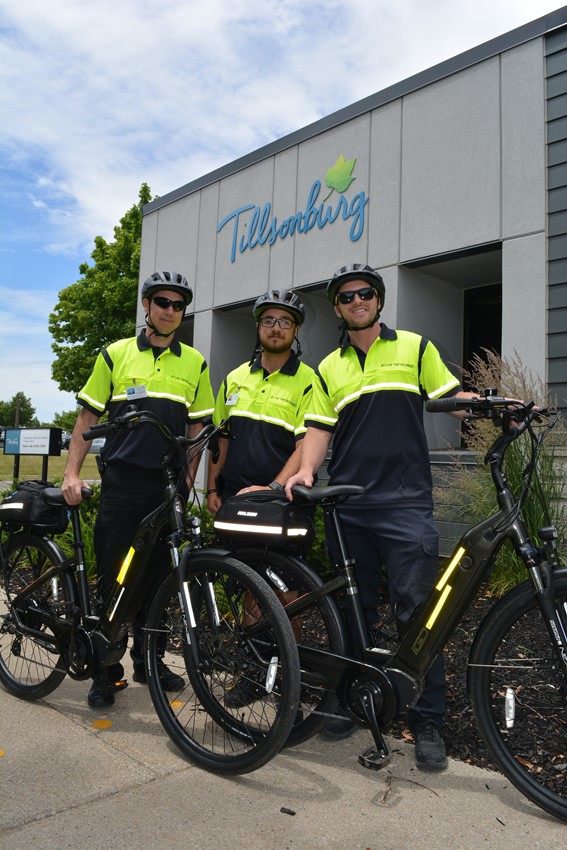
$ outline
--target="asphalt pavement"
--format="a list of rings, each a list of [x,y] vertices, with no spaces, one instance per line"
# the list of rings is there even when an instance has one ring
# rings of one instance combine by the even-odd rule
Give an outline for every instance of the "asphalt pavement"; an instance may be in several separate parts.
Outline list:
[[[52,695],[34,704],[18,700],[0,690],[0,846],[10,850],[113,850],[166,848],[176,850],[388,850],[566,850],[567,827],[532,805],[501,775],[452,760],[444,773],[426,774],[414,768],[413,745],[388,738],[393,754],[391,764],[380,772],[367,771],[357,763],[357,754],[372,743],[369,731],[360,729],[345,741],[331,742],[319,735],[296,748],[285,750],[263,768],[243,776],[226,778],[203,771],[180,755],[158,722],[146,686],[133,683],[117,697],[115,705],[101,713],[89,709],[86,698],[89,683],[66,680]]]

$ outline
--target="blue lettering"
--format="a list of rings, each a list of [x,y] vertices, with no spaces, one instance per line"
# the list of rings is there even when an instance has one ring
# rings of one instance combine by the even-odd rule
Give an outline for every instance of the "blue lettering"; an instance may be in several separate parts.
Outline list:
[[[249,204],[241,207],[229,214],[221,221],[217,227],[217,233],[219,233],[222,229],[230,220],[234,219],[234,226],[231,250],[231,262],[235,262],[238,234],[238,226],[240,214],[254,208],[254,205]]]
[[[237,250],[242,254],[248,249],[252,250],[259,245],[274,245],[278,238],[282,240],[296,233],[307,233],[316,226],[321,230],[328,224],[332,224],[341,216],[344,221],[352,219],[349,233],[351,241],[358,241],[365,229],[365,213],[369,200],[363,191],[356,194],[349,203],[343,194],[339,195],[336,205],[322,203],[317,204],[321,188],[321,182],[315,179],[308,193],[305,209],[285,218],[279,224],[277,217],[272,215],[272,205],[268,201],[262,207],[251,204],[244,205],[227,215],[217,226],[218,234],[229,221],[233,221],[233,229],[230,259],[235,262]],[[244,213],[248,213],[252,211],[248,221],[243,217]]]
[[[276,220],[275,217],[270,223],[269,220],[271,209],[271,205],[268,201],[263,208],[260,223],[260,230],[259,241],[262,246],[270,239],[274,224]]]
[[[364,230],[365,222],[365,209],[369,201],[364,192],[362,191],[354,196],[349,207],[349,216],[354,216],[350,231],[350,238],[353,242],[358,240],[361,236]]]

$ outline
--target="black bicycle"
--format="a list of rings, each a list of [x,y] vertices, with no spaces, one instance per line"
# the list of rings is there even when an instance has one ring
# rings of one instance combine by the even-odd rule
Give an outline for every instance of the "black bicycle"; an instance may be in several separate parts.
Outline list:
[[[487,391],[486,397],[471,400],[443,399],[427,402],[429,411],[469,410],[471,417],[492,419],[502,430],[486,454],[496,492],[498,511],[464,533],[426,602],[415,611],[399,640],[395,629],[385,629],[385,641],[370,637],[359,600],[353,562],[347,551],[337,506],[350,495],[365,492],[358,486],[294,487],[294,504],[321,505],[334,535],[341,562],[335,565],[336,577],[324,583],[303,559],[269,543],[240,543],[234,550],[280,594],[298,640],[301,669],[301,708],[287,743],[302,741],[321,728],[340,703],[356,723],[371,730],[375,744],[358,758],[363,767],[378,769],[389,762],[389,752],[382,735],[397,717],[404,714],[420,697],[426,673],[447,644],[492,568],[499,549],[508,539],[527,570],[527,579],[504,595],[488,613],[477,632],[468,661],[468,689],[478,727],[499,768],[522,793],[547,812],[567,822],[567,569],[558,555],[555,529],[550,525],[539,530],[539,545],[530,539],[521,510],[529,491],[535,487],[537,458],[541,447],[557,420],[557,413],[528,403],[510,402]],[[526,469],[521,492],[516,496],[509,487],[502,467],[507,449],[524,433],[531,440],[531,460]],[[281,535],[286,529],[261,522],[261,505],[256,503],[259,529],[252,529],[249,510],[246,524],[257,540],[268,540],[268,528]],[[221,532],[235,537],[238,522],[222,524]]]
[[[171,572],[157,591],[145,625],[144,652],[148,685],[158,718],[177,747],[198,765],[218,773],[237,774],[257,768],[278,752],[288,737],[298,709],[300,678],[296,644],[290,622],[272,590],[252,569],[221,549],[202,548],[198,519],[187,519],[180,488],[185,472],[179,473],[179,454],[184,462],[214,442],[219,430],[209,426],[193,439],[176,437],[153,414],[132,409],[112,422],[94,426],[83,435],[85,439],[123,433],[132,428],[148,426],[156,429],[170,446],[162,461],[164,477],[164,502],[141,522],[115,582],[101,608],[92,612],[78,507],[66,508],[60,488],[40,487],[32,511],[25,486],[0,504],[1,539],[0,554],[0,682],[11,695],[31,701],[49,695],[67,675],[81,681],[91,677],[95,656],[107,679],[109,665],[119,660],[123,652],[123,638],[141,604],[153,568],[152,559],[156,541],[165,540],[171,556]],[[255,685],[254,699],[245,706],[232,706],[228,696],[242,670]],[[158,676],[161,658],[183,678],[183,687],[166,694]],[[52,532],[62,533],[69,513],[72,524],[74,555],[65,557]]]

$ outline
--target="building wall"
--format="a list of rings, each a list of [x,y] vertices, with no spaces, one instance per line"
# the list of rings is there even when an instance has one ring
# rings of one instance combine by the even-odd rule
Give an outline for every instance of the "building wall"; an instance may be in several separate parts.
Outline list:
[[[567,396],[567,28],[562,28],[548,36],[546,43],[546,75],[549,209],[548,225],[549,229],[549,286],[547,307],[548,311],[548,347],[549,367],[548,378],[550,394],[564,407]]]
[[[345,262],[366,262],[382,271],[388,292],[383,317],[387,324],[415,330],[432,338],[455,368],[461,363],[463,347],[463,292],[469,287],[502,282],[502,355],[510,359],[517,353],[530,370],[567,398],[567,57],[564,29],[546,40],[545,33],[513,43],[508,37],[505,50],[485,49],[486,58],[435,68],[425,84],[377,94],[365,108],[325,120],[325,129],[309,128],[252,154],[249,158],[148,205],[143,221],[141,280],[157,268],[173,268],[187,275],[196,293],[184,333],[208,358],[215,389],[229,369],[250,357],[256,335],[250,311],[255,297],[268,288],[299,288],[307,305],[307,320],[301,334],[304,360],[314,365],[338,343],[337,323],[321,290],[324,281]],[[253,209],[241,213],[236,239],[233,218],[217,232],[220,221],[247,204],[281,220],[305,210],[316,179],[321,183],[317,204],[348,208],[350,215],[323,226],[240,251],[238,240],[249,238]],[[459,443],[452,419],[426,416],[431,448]],[[326,186],[327,171],[342,157],[355,161],[352,184],[340,191]],[[547,293],[546,94],[548,114],[549,179],[555,193],[550,200],[550,287]],[[484,250],[492,262],[482,264]]]

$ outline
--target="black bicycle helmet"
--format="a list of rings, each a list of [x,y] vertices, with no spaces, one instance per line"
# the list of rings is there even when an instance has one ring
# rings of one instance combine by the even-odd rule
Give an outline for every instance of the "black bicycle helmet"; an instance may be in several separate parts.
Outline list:
[[[179,293],[184,299],[187,305],[191,304],[193,297],[193,293],[186,278],[179,273],[171,271],[158,271],[149,276],[144,282],[142,286],[141,293],[141,298],[150,298],[156,291],[164,289],[171,290]]]
[[[283,289],[279,290],[270,290],[259,296],[254,305],[253,310],[254,317],[257,321],[265,310],[271,307],[274,307],[285,310],[291,314],[296,321],[298,325],[302,325],[305,318],[305,309],[303,304],[297,295],[289,290]]]
[[[370,266],[356,263],[352,263],[344,266],[337,270],[327,284],[327,297],[331,304],[335,306],[338,289],[346,282],[352,280],[363,280],[369,283],[379,294],[382,309],[384,305],[385,297],[385,286],[381,275]]]

